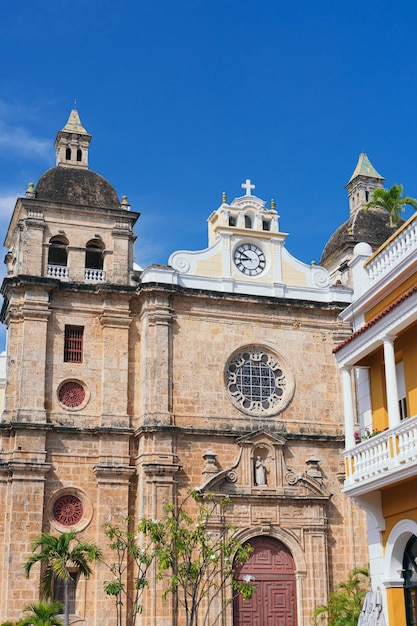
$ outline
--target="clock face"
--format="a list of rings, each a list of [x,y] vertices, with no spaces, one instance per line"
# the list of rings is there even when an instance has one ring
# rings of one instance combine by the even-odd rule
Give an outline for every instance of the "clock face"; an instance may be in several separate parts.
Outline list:
[[[259,247],[250,243],[245,243],[239,245],[234,252],[233,260],[238,270],[242,273],[248,276],[255,276],[259,274],[264,270],[266,263],[265,255]]]

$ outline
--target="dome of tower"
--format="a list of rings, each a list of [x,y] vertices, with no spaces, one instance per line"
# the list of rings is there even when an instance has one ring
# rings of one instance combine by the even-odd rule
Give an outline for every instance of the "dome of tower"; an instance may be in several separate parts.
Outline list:
[[[120,202],[115,190],[109,182],[98,174],[87,169],[64,167],[57,166],[50,169],[43,174],[39,180],[35,189],[36,197],[41,200],[71,204],[116,209],[120,207]]]
[[[330,258],[335,252],[340,251],[346,248],[353,248],[358,242],[366,242],[375,250],[387,240],[401,225],[405,221],[401,219],[395,226],[390,226],[390,217],[388,213],[378,208],[371,208],[366,211],[361,209],[340,226],[332,235],[327,242],[323,250],[320,263],[325,265],[326,260]]]

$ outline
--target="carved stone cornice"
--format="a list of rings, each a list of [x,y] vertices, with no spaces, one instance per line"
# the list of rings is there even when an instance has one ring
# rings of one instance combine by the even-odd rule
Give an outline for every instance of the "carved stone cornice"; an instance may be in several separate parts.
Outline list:
[[[93,466],[93,471],[96,476],[98,484],[113,484],[125,485],[129,482],[131,477],[135,472],[135,468],[127,465],[108,465],[101,464]]]

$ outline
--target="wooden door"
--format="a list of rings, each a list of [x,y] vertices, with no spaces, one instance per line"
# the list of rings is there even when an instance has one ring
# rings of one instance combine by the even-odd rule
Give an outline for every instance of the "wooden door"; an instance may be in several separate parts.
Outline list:
[[[282,543],[271,538],[258,537],[248,542],[253,546],[253,551],[248,562],[236,570],[238,578],[242,579],[245,576],[253,577],[256,590],[250,600],[245,600],[239,595],[234,602],[234,626],[297,626],[296,590],[294,561],[290,552]]]

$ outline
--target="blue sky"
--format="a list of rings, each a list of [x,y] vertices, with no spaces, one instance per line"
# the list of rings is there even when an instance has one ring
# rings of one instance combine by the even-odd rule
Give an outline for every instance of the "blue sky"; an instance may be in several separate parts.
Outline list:
[[[120,195],[127,194],[133,209],[142,213],[137,226],[136,260],[142,265],[166,262],[171,252],[178,249],[200,249],[207,246],[207,216],[220,205],[222,190],[230,201],[243,193],[239,185],[248,177],[256,184],[255,194],[267,201],[275,197],[282,231],[288,232],[287,249],[304,262],[318,261],[327,238],[349,216],[345,186],[363,149],[389,185],[403,183],[407,195],[417,196],[417,160],[414,155],[417,135],[416,31],[417,3],[409,1],[361,0],[116,0],[22,0],[2,5],[0,32],[0,228],[4,234],[17,195],[23,195],[29,181],[36,181],[55,161],[53,144],[57,131],[64,126],[76,98],[82,123],[93,136],[90,152],[90,167],[108,179]]]

